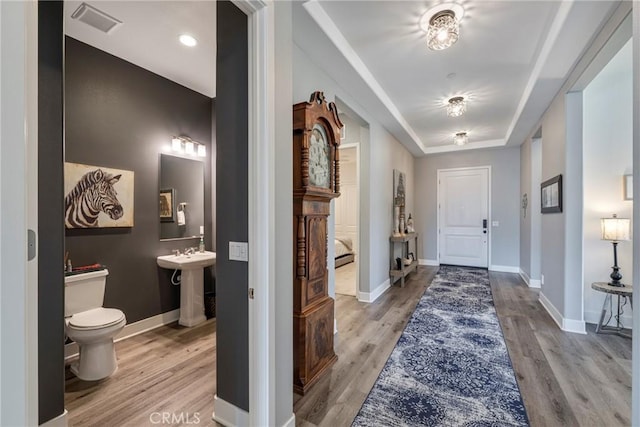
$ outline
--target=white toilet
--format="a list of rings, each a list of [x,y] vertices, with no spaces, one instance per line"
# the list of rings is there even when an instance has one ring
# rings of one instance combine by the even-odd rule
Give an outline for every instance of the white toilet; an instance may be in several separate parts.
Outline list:
[[[88,272],[65,277],[65,334],[79,345],[79,360],[71,366],[71,370],[80,380],[91,381],[100,380],[109,376],[117,370],[117,362],[113,339],[124,327],[126,323],[125,315],[121,310],[102,307],[108,270]]]

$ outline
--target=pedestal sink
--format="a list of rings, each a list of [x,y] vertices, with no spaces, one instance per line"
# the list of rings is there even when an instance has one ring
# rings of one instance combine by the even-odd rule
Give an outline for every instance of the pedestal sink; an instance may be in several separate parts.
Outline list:
[[[207,251],[202,253],[196,253],[188,255],[166,255],[157,257],[157,263],[160,267],[173,270],[181,270],[180,313],[179,324],[184,326],[191,327],[206,321],[206,317],[204,313],[204,297],[203,268],[214,265],[216,261],[216,253]]]

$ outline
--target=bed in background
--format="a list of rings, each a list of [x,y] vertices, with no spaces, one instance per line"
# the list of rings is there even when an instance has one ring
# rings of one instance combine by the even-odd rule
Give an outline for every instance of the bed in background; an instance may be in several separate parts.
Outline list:
[[[344,236],[336,236],[334,240],[335,242],[335,268],[345,265],[354,261],[354,257],[353,244],[351,238]]]

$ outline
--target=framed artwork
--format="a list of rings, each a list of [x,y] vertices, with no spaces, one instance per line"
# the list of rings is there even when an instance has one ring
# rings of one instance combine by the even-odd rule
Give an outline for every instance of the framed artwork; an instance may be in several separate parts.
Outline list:
[[[159,213],[161,222],[175,222],[176,209],[175,208],[175,190],[172,188],[168,189],[164,189],[160,190],[159,197]]]
[[[623,196],[624,200],[633,200],[633,175],[629,174],[623,176]]]
[[[557,175],[557,176],[546,181],[541,184],[541,213],[557,213],[562,212],[562,175]]]
[[[64,171],[65,213],[65,227],[70,229],[79,228],[133,227],[134,223],[134,172],[130,171],[89,165],[65,162]]]

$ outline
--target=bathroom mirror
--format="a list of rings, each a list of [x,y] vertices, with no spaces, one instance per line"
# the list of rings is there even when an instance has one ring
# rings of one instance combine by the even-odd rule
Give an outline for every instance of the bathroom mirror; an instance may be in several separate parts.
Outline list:
[[[200,235],[200,226],[204,225],[204,165],[202,161],[165,154],[160,154],[160,185],[158,197],[159,201],[158,213],[160,222],[160,240],[185,239],[191,239]]]

